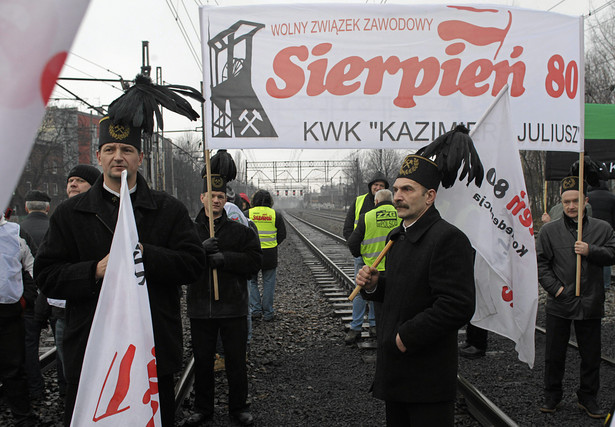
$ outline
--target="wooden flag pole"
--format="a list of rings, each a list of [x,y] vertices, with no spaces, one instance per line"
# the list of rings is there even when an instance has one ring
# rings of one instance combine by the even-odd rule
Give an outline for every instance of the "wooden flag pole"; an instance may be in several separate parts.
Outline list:
[[[206,164],[206,173],[207,191],[208,195],[207,200],[209,227],[210,238],[215,237],[214,222],[212,214],[212,203],[210,195],[212,191],[211,179],[210,151],[207,147],[205,125],[205,106],[202,102],[201,114],[202,118],[202,133],[204,152],[204,156]],[[219,301],[219,294],[217,270],[212,267],[212,274],[214,290],[214,299]],[[203,82],[201,82],[201,91],[204,98],[205,98]]]
[[[372,265],[373,268],[377,268],[377,267],[382,260],[386,255],[393,244],[394,242],[393,240],[389,240],[389,241]],[[357,285],[353,291],[348,298],[351,301],[355,300],[354,299],[360,291],[362,287]]]
[[[584,209],[581,208],[585,199],[583,189],[584,183],[583,179],[584,175],[584,152],[580,152],[579,163],[579,184],[578,215],[578,230],[577,241],[582,241],[582,223],[583,219]],[[581,255],[577,253],[576,278],[576,290],[575,295],[580,296],[581,261]]]
[[[548,182],[547,180],[544,181],[543,190],[543,212],[546,213],[548,212],[547,203],[547,194],[548,186],[547,188]]]

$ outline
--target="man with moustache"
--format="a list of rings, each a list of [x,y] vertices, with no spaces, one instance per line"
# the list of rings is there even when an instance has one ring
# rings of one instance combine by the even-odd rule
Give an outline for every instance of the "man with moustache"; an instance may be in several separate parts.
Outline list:
[[[121,173],[125,170],[142,252],[151,310],[155,345],[162,426],[174,426],[174,387],[173,374],[182,368],[182,330],[180,308],[181,286],[195,281],[199,276],[206,261],[203,249],[184,205],[168,194],[150,189],[138,171],[143,159],[141,148],[141,128],[112,122],[108,116],[100,120],[100,133],[97,159],[104,173],[87,192],[74,196],[58,206],[51,217],[49,230],[35,261],[35,278],[43,293],[51,298],[66,300],[66,326],[64,338],[64,357],[67,386],[65,408],[65,425],[70,425],[77,393],[85,350],[107,264],[119,208]]]
[[[562,382],[565,370],[566,351],[570,334],[570,327],[573,322],[581,358],[580,373],[580,386],[577,392],[578,406],[592,418],[603,418],[605,414],[596,403],[599,389],[601,352],[601,319],[604,315],[605,293],[603,283],[603,267],[615,263],[615,233],[608,222],[587,216],[585,206],[588,200],[586,183],[582,186],[584,197],[579,205],[579,193],[580,183],[578,177],[570,176],[561,180],[561,198],[564,214],[562,218],[545,224],[540,231],[537,242],[537,258],[539,282],[548,294],[546,306],[546,333],[544,391],[544,403],[539,411],[547,413],[554,413],[563,396]],[[580,295],[576,297],[576,256],[581,254],[581,272]],[[578,218],[579,209],[582,213],[582,240],[577,240]]]
[[[473,273],[473,250],[467,237],[458,229],[442,219],[434,204],[441,176],[436,164],[427,158],[409,154],[405,159],[393,186],[394,202],[398,215],[404,222],[390,232],[387,239],[395,241],[387,255],[386,272],[382,273],[370,266],[363,266],[355,281],[362,287],[361,294],[367,300],[380,301],[382,309],[378,318],[378,343],[376,372],[373,388],[374,396],[385,401],[387,426],[453,426],[457,375],[457,331],[471,319],[475,306],[475,291]]]

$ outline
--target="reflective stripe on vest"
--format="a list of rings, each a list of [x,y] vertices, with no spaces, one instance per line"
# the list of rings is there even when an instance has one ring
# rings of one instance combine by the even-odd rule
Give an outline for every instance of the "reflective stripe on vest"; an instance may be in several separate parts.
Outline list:
[[[363,241],[361,243],[361,254],[366,265],[372,265],[385,246],[387,234],[401,223],[401,218],[398,217],[395,207],[389,204],[386,204],[381,206],[377,206],[365,214],[365,232]],[[377,268],[380,272],[385,270],[385,258],[380,263]]]
[[[257,227],[261,246],[262,249],[277,247],[277,229],[275,225],[276,215],[275,211],[271,208],[263,206],[257,206],[249,210],[249,218],[254,222]]]
[[[362,208],[365,199],[367,195],[367,193],[365,194],[357,197],[355,201],[355,213],[354,224],[353,229],[356,229],[360,215],[360,212]]]
[[[23,294],[22,269],[20,249],[19,225],[11,222],[7,222],[0,227],[0,303],[5,304],[12,304],[18,302]]]

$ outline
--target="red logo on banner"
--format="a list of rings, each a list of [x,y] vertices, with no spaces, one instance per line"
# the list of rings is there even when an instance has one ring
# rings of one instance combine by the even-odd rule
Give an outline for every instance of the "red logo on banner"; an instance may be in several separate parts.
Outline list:
[[[93,420],[95,422],[112,415],[118,414],[130,408],[130,405],[120,409],[120,405],[127,395],[130,385],[130,371],[136,350],[136,346],[130,344],[120,363],[117,380],[114,393],[108,403],[105,413],[97,417],[97,415],[103,393],[106,387],[108,379],[118,354],[116,352],[110,365],[102,387],[100,393]]]
[[[145,405],[149,403],[152,409],[152,417],[147,424],[146,427],[152,427],[155,425],[154,420],[154,416],[158,410],[159,406],[159,402],[153,399],[154,395],[158,394],[159,390],[158,384],[156,364],[155,358],[148,362],[147,369],[149,381],[149,389],[145,393],[142,400]],[[153,347],[151,351],[153,357],[155,357],[155,347]]]

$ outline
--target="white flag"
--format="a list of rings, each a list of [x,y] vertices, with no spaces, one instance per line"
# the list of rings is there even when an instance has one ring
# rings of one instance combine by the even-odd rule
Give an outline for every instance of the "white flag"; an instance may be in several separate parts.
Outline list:
[[[120,206],[108,263],[86,349],[71,426],[84,426],[88,425],[150,427],[161,425],[153,332],[147,287],[141,252],[138,243],[138,236],[131,201],[126,182],[126,171],[122,171]]]
[[[514,340],[520,360],[533,367],[535,353],[534,335],[538,296],[537,264],[533,230],[533,223],[518,150],[511,127],[508,90],[506,86],[477,125],[471,135],[485,170],[485,178],[480,188],[473,182],[467,187],[465,181],[457,181],[450,189],[439,189],[436,204],[443,217],[459,228],[467,235],[476,251],[475,271],[476,289],[476,310],[471,323]]]
[[[4,132],[0,148],[0,205],[3,209],[8,203],[28,157],[45,110],[45,106],[51,94],[66,58],[74,37],[89,4],[89,0],[40,0],[35,3],[21,0],[0,0],[0,128]]]

